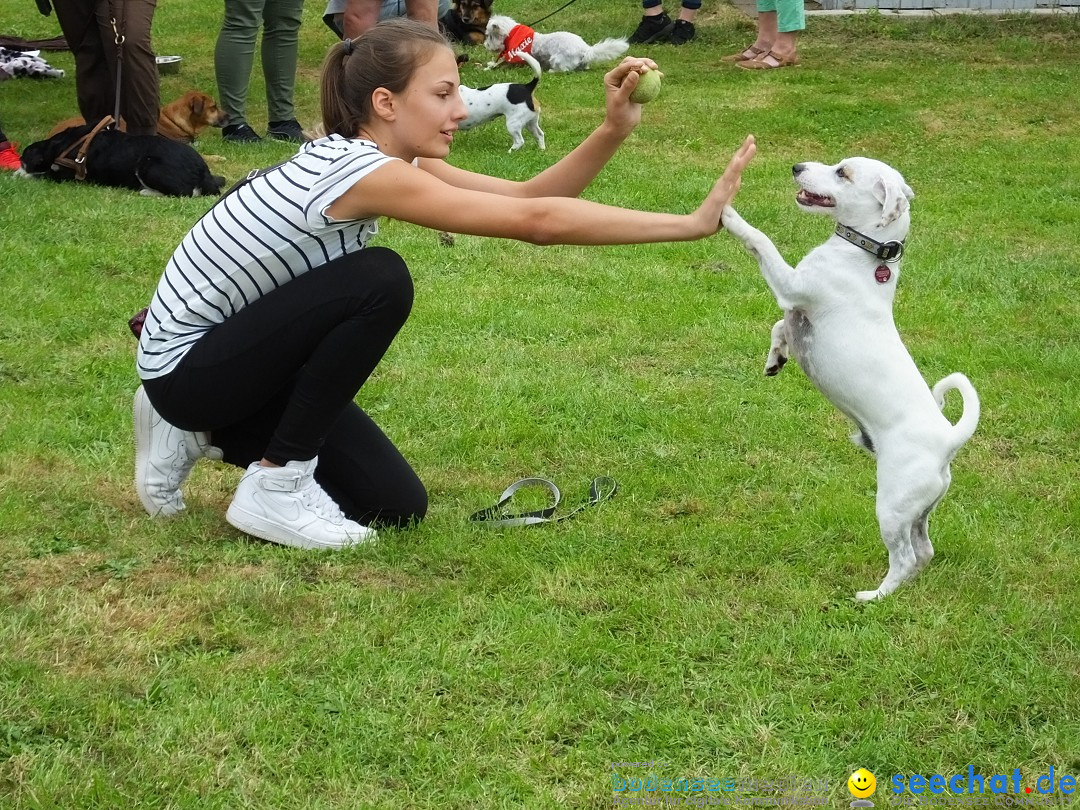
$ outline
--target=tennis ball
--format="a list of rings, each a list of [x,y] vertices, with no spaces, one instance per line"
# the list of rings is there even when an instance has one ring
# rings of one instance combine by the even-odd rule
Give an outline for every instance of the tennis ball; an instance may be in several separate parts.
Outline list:
[[[629,96],[631,102],[643,104],[653,101],[659,94],[661,89],[661,73],[657,70],[649,70],[641,74],[637,85]]]

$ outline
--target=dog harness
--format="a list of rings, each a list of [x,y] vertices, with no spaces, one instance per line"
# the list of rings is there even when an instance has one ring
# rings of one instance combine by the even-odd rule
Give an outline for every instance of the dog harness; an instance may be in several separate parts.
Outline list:
[[[87,173],[86,156],[93,138],[103,129],[111,126],[114,122],[113,117],[107,115],[89,132],[82,138],[74,142],[57,157],[53,164],[53,168],[65,167],[72,170],[75,174],[75,179],[79,181],[85,180]],[[75,158],[68,157],[74,150],[78,150]]]
[[[499,57],[501,61],[508,63],[520,63],[524,61],[520,56],[522,52],[531,54],[534,41],[535,32],[533,28],[523,24],[518,24],[509,32],[502,52]]]

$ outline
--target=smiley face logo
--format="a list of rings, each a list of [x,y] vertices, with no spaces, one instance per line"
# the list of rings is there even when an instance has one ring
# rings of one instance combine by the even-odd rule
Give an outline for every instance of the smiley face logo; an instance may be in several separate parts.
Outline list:
[[[857,798],[864,799],[872,795],[876,789],[876,780],[873,774],[864,768],[860,768],[851,774],[847,783],[848,788],[851,794]]]

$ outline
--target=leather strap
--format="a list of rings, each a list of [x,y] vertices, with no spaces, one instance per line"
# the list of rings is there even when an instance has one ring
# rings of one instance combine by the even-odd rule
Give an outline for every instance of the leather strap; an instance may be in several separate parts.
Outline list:
[[[53,163],[53,167],[65,167],[74,171],[76,180],[85,180],[87,172],[86,162],[86,155],[92,141],[101,130],[112,125],[114,121],[113,116],[105,116],[95,125],[93,129],[79,140],[73,143],[59,155]],[[70,155],[74,151],[78,152],[73,160]]]
[[[469,522],[483,522],[492,527],[532,526],[550,522],[558,522],[571,518],[583,510],[596,505],[615,496],[618,488],[617,482],[609,476],[598,476],[591,481],[589,499],[571,511],[558,517],[553,516],[561,500],[561,493],[554,483],[546,479],[534,477],[521,479],[513,483],[504,491],[495,505],[476,512],[469,517]],[[544,508],[532,511],[514,513],[507,509],[517,491],[527,487],[540,487],[548,490],[552,499],[551,504]]]
[[[284,165],[292,159],[290,158],[286,160],[265,168],[253,169],[244,177],[240,179],[222,195],[218,202],[222,200],[245,185],[252,180]]]

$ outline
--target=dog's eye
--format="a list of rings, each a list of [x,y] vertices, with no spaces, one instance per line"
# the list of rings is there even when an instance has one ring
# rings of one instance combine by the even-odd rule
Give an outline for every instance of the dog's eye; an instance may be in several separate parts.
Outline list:
[[[836,169],[836,176],[842,179],[849,179],[845,167],[841,166]]]

